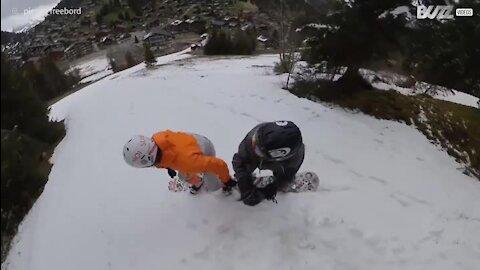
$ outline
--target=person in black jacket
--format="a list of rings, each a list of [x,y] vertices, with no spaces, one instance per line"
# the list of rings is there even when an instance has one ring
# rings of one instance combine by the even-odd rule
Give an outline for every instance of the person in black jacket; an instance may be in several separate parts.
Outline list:
[[[279,121],[262,123],[253,128],[246,136],[239,146],[238,152],[233,157],[233,166],[241,195],[241,200],[247,205],[252,206],[256,205],[265,199],[270,200],[274,200],[278,190],[281,190],[286,187],[294,180],[295,176],[303,162],[305,150],[300,130],[292,121]],[[272,170],[275,181],[263,188],[256,187],[254,183],[255,178],[252,174],[257,168],[260,170]]]

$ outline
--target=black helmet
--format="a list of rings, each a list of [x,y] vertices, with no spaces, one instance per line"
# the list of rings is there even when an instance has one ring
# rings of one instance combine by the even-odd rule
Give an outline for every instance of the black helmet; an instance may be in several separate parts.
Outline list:
[[[286,160],[295,155],[302,145],[302,136],[299,128],[291,121],[277,121],[275,122],[270,122],[263,125],[258,129],[253,137],[253,142],[255,153],[262,158],[278,161]]]

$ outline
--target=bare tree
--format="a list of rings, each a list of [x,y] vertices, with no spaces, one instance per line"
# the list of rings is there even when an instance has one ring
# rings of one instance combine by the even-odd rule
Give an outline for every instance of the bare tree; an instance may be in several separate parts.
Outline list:
[[[278,19],[280,26],[280,33],[278,38],[279,50],[279,56],[280,62],[275,66],[275,71],[279,73],[288,73],[287,81],[283,89],[288,89],[291,76],[295,68],[298,58],[296,54],[296,48],[295,44],[291,41],[289,35],[291,28],[291,23],[289,20],[288,15],[286,9],[286,5],[284,0],[280,1],[280,10],[278,15]]]

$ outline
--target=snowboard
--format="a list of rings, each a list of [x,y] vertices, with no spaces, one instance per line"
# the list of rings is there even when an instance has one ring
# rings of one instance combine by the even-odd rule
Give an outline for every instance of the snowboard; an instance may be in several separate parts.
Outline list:
[[[319,186],[319,179],[318,175],[314,172],[300,172],[295,175],[294,181],[283,189],[278,191],[287,193],[288,192],[292,192],[296,193],[303,192],[312,192],[317,190]],[[265,176],[261,177],[256,177],[253,184],[259,188],[263,188],[270,184],[274,181],[274,176]]]
[[[186,182],[182,180],[180,180],[178,176],[176,176],[170,180],[168,184],[168,187],[169,191],[176,192],[190,191],[189,190],[190,185]]]
[[[169,181],[168,185],[168,189],[173,192],[177,192],[190,191],[190,186],[191,186],[187,181],[180,179],[180,177],[179,176],[175,176]],[[197,174],[198,177],[203,178],[203,174],[199,173],[201,174]]]

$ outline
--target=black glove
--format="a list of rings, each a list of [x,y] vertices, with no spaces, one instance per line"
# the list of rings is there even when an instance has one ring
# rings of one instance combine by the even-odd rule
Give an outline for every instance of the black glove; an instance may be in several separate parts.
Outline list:
[[[223,191],[226,192],[230,192],[233,187],[237,185],[237,181],[236,181],[231,178],[230,178],[228,182],[224,184]]]
[[[257,189],[253,189],[253,190],[249,192],[244,194],[244,196],[242,193],[242,199],[243,203],[249,206],[254,206],[258,204],[265,199],[265,197],[263,193]]]
[[[277,193],[277,186],[274,184],[270,184],[263,188],[259,188],[258,190],[264,194],[265,199],[270,200],[274,200]]]
[[[174,178],[177,174],[178,173],[174,170],[170,168],[167,168],[168,172],[168,175],[172,178]]]

